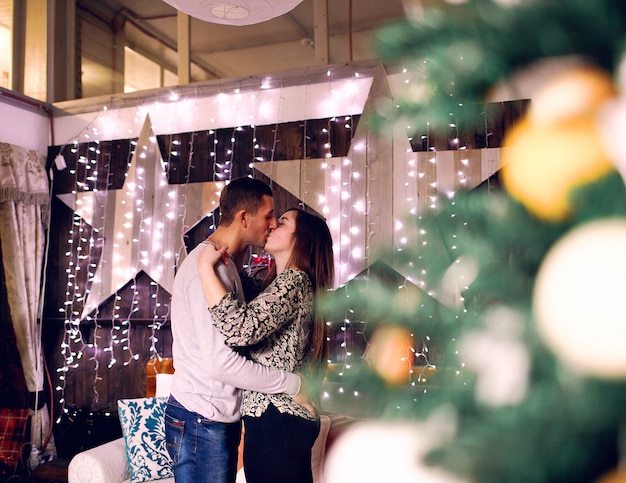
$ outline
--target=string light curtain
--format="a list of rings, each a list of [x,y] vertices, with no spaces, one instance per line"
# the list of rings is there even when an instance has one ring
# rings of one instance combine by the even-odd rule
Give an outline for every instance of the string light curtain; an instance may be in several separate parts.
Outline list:
[[[437,209],[437,199],[454,195],[455,190],[474,187],[492,172],[492,157],[499,153],[498,143],[489,157],[479,145],[465,149],[465,142],[449,143],[448,132],[431,134],[429,126],[395,125],[388,139],[382,138],[364,123],[356,123],[361,114],[368,118],[383,96],[391,106],[399,90],[417,81],[407,72],[389,75],[377,65],[368,64],[362,69],[342,66],[293,78],[256,78],[163,90],[143,97],[136,95],[113,100],[94,115],[94,121],[77,134],[70,131],[78,149],[93,142],[94,153],[84,155],[90,159],[111,140],[127,136],[129,164],[123,187],[83,190],[77,183],[74,211],[104,234],[111,245],[98,248],[103,252],[99,264],[109,268],[108,276],[94,266],[85,286],[90,288],[75,314],[68,310],[66,329],[80,328],[83,318],[127,281],[135,282],[134,273],[145,272],[166,292],[169,285],[165,267],[175,267],[184,258],[183,241],[168,239],[169,234],[198,233],[210,222],[223,184],[237,167],[240,176],[251,170],[266,176],[276,189],[282,189],[327,218],[335,245],[337,285],[347,283],[381,257],[405,278],[397,284],[405,292],[413,283],[437,299],[438,287],[426,286],[423,259],[443,242],[422,227],[420,217]],[[114,347],[130,347],[123,333],[129,326],[116,323],[109,341],[99,346],[108,354],[100,360],[104,372],[115,358],[108,358]],[[67,352],[62,372],[77,374],[75,356]],[[122,366],[134,360],[137,350],[124,350],[117,359]],[[366,324],[367,320],[346,313],[342,325]],[[87,215],[87,199],[100,197],[107,202],[95,205],[94,213]],[[160,252],[151,252],[157,231],[163,235]],[[301,124],[304,137],[289,136],[293,123]],[[338,152],[335,148],[341,138],[350,138],[347,151]],[[132,268],[112,285],[115,269]],[[176,218],[177,224],[162,232],[155,222],[171,223]],[[97,338],[77,334],[75,346]],[[129,248],[122,254],[112,248],[115,242]],[[450,127],[455,139],[465,139],[456,127]],[[250,154],[245,160],[232,154],[242,150]],[[106,163],[100,163],[98,177],[105,176]],[[418,257],[402,256],[412,249],[416,250]],[[286,149],[289,140],[302,149]],[[152,353],[156,352],[155,330],[152,335]],[[167,187],[156,181],[171,177]],[[127,223],[128,235],[118,238]],[[118,316],[125,322],[130,317],[126,312]],[[67,273],[77,278],[84,270]],[[68,292],[68,306],[76,299]],[[64,397],[63,384],[59,384],[60,397]],[[58,173],[55,186],[64,174]],[[164,256],[173,252],[173,260]]]

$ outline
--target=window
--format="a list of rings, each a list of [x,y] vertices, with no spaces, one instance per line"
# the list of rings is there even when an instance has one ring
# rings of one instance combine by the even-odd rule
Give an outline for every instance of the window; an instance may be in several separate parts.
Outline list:
[[[163,87],[177,84],[178,76],[172,72],[160,66],[155,62],[125,46],[124,67],[124,92],[126,93],[155,88]]]
[[[12,11],[10,2],[0,2],[0,51],[4,53],[4,55],[0,56],[0,86],[9,89],[11,88],[11,70],[12,56],[11,35],[12,21],[11,19]]]

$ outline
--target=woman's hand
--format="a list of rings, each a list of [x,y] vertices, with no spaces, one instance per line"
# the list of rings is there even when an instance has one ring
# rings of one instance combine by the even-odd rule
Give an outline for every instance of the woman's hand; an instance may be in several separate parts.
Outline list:
[[[293,400],[298,404],[304,407],[311,415],[314,419],[317,419],[318,415],[318,413],[316,407],[310,402],[308,400],[305,396],[299,393],[298,395],[294,396],[293,395]]]
[[[215,266],[221,258],[225,264],[229,263],[227,253],[226,255],[227,246],[218,246],[213,244],[209,244],[201,249],[197,259],[197,267],[200,281],[209,308],[215,306],[226,293],[224,286],[218,277],[215,270]]]
[[[198,259],[198,266],[200,270],[208,268],[211,269],[221,260],[226,264],[230,263],[229,262],[229,258],[226,253],[228,248],[226,245],[220,246],[215,245],[211,243],[204,247],[200,252]]]
[[[317,419],[318,415],[318,411],[311,399],[312,399],[309,393],[310,392],[310,388],[307,380],[301,373],[296,374],[300,377],[300,384],[301,382],[299,393],[291,397],[296,403],[304,407],[310,413],[313,418]]]

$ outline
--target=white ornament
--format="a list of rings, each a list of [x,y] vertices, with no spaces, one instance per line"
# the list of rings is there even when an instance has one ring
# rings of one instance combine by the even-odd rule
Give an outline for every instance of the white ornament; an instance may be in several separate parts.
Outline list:
[[[544,341],[567,367],[579,373],[606,378],[626,379],[626,218],[594,221],[574,229],[557,242],[546,256],[538,272],[533,293],[533,309],[538,332]]]
[[[487,324],[489,329],[481,332],[477,331],[471,331],[462,336],[459,347],[459,354],[467,369],[474,371],[477,375],[476,390],[476,396],[479,401],[496,407],[505,406],[512,406],[520,403],[527,393],[528,379],[531,364],[530,356],[526,347],[519,337],[519,331],[516,327],[522,324],[517,320],[519,316],[512,311],[500,308],[488,316]],[[489,324],[496,327],[489,328]]]
[[[359,423],[346,430],[332,446],[327,456],[324,471],[325,483],[342,483],[346,482],[377,483],[383,482],[460,483],[464,481],[440,468],[424,464],[422,459],[428,452],[443,441],[453,436],[455,421],[452,415],[439,414],[422,423],[406,421],[376,421]]]

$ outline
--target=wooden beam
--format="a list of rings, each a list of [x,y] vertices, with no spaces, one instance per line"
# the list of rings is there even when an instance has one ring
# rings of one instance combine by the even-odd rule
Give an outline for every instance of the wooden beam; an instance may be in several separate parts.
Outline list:
[[[180,11],[177,12],[177,42],[178,64],[178,83],[182,85],[190,83],[190,67],[191,63],[190,52],[190,16]]]
[[[26,19],[26,3],[22,0],[13,0],[12,5],[12,55],[11,78],[11,89],[16,92],[24,94],[25,47]]]
[[[314,38],[315,60],[315,64],[329,64],[329,44],[328,21],[328,0],[313,0],[314,4]]]
[[[48,0],[26,0],[26,19],[24,75],[24,94],[39,100],[47,101],[47,96],[48,84],[47,80],[48,62],[48,10],[49,4]]]
[[[125,55],[126,37],[125,22],[122,27],[113,29],[113,44],[114,48],[112,50],[112,72],[113,76],[112,83],[112,93],[123,93],[125,84]]]
[[[51,10],[48,23],[49,29],[48,58],[48,102],[63,101],[76,98],[77,87],[80,80],[77,75],[76,28],[76,11],[75,0],[58,0],[49,6]]]

